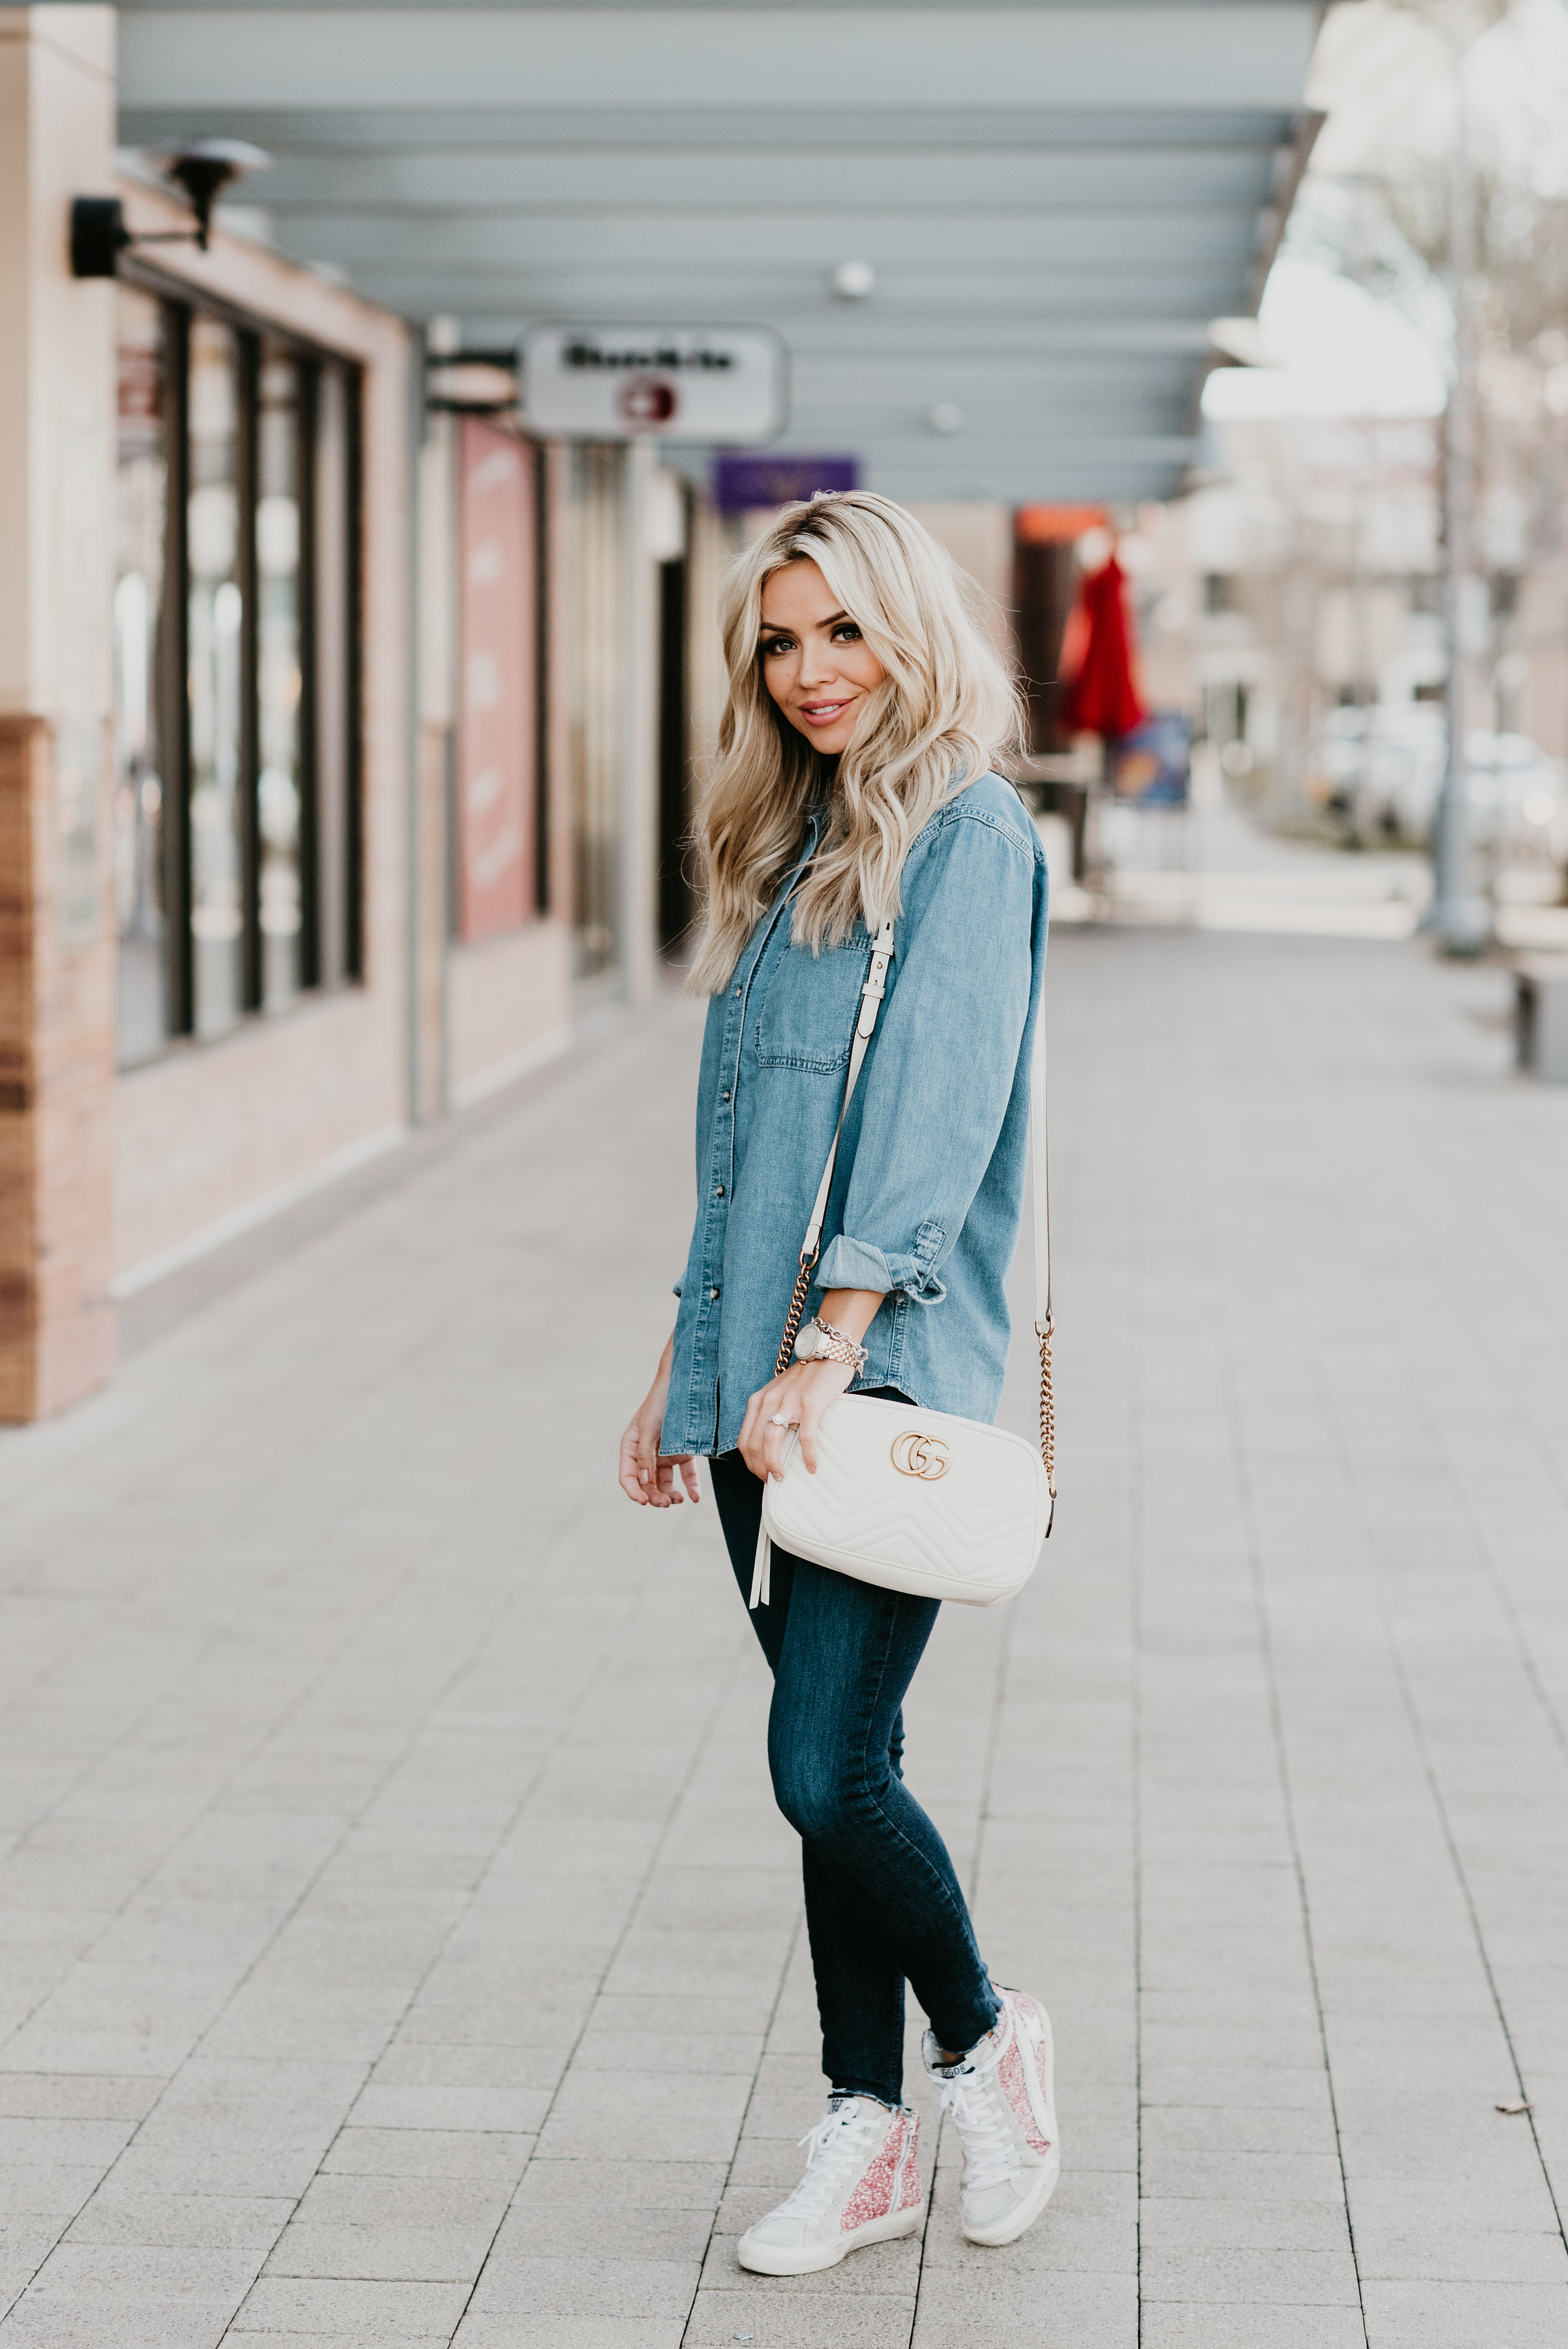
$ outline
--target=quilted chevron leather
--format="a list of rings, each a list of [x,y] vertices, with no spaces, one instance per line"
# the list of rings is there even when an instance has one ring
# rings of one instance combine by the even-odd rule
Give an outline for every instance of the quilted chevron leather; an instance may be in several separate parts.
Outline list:
[[[975,1421],[865,1396],[845,1396],[825,1412],[818,1437],[818,1468],[812,1475],[800,1460],[798,1433],[791,1432],[782,1480],[769,1480],[764,1490],[762,1529],[776,1547],[867,1582],[920,1596],[988,1607],[1012,1598],[1029,1578],[1044,1544],[1052,1505],[1038,1451],[1015,1435]],[[940,1476],[901,1473],[895,1457],[932,1464],[945,1454],[948,1465]],[[923,1451],[907,1438],[927,1439]]]

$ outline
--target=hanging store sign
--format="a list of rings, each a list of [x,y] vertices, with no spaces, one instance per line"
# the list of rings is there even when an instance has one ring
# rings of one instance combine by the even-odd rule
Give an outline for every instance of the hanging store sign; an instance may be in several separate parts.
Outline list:
[[[846,454],[796,455],[770,452],[760,455],[719,455],[713,462],[714,500],[722,512],[734,513],[809,500],[817,493],[852,492],[860,486],[857,458]]]
[[[459,424],[461,713],[458,732],[457,835],[460,932],[466,942],[519,927],[535,911],[537,699],[535,452],[531,444],[475,416],[464,415]]]
[[[786,356],[781,338],[765,328],[573,327],[536,327],[525,336],[524,360],[525,414],[529,427],[539,434],[593,440],[662,439],[688,442],[749,443],[769,440],[783,429],[786,416]]]

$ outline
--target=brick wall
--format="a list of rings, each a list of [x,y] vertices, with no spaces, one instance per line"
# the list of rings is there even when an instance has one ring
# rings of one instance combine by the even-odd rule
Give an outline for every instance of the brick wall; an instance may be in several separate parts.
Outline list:
[[[113,970],[108,911],[95,944],[67,950],[58,941],[50,891],[49,829],[54,817],[49,727],[40,719],[0,716],[0,1421],[43,1416],[99,1385],[112,1368],[114,1342],[109,1286],[113,1137]]]

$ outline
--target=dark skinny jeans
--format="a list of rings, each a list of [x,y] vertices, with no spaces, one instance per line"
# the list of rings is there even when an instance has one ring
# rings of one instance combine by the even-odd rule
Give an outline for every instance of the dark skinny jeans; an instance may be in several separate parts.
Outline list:
[[[904,1982],[909,1981],[943,2049],[968,2050],[992,2027],[1000,2010],[950,1856],[937,1829],[903,1784],[901,1702],[936,1622],[940,1602],[887,1591],[774,1548],[770,1602],[751,1616],[774,1680],[767,1744],[778,1806],[802,1838],[805,1900],[823,2035],[823,2068],[835,2089],[871,2095],[895,2106],[903,2100]],[[711,1460],[714,1496],[742,1598],[749,1598],[763,1489],[736,1451]]]

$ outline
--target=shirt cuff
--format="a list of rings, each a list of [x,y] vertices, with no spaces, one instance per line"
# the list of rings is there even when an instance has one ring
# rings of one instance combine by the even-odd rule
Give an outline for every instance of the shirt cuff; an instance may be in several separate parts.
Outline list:
[[[815,1286],[822,1290],[850,1288],[887,1294],[897,1290],[917,1302],[940,1301],[946,1294],[945,1287],[930,1268],[929,1259],[940,1248],[942,1235],[933,1226],[922,1226],[915,1253],[888,1256],[870,1243],[840,1234],[828,1245],[815,1272]]]

